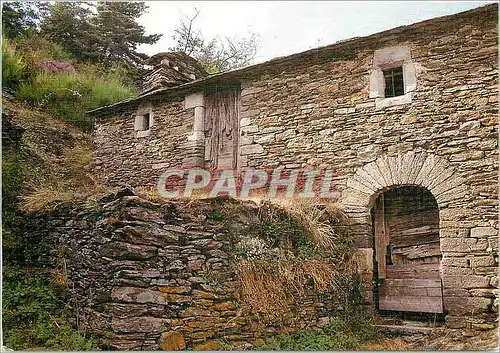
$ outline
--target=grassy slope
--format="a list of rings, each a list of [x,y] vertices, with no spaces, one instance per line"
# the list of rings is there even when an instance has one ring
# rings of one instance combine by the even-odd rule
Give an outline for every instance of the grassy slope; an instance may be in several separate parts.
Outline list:
[[[2,284],[3,288],[2,317],[4,344],[15,349],[87,350],[96,347],[76,329],[76,321],[70,304],[71,300],[64,281],[60,281],[61,275],[53,270],[33,268],[33,264],[24,261],[24,250],[20,243],[20,228],[24,215],[20,208],[35,210],[53,205],[63,196],[63,190],[71,190],[72,196],[79,190],[70,188],[79,184],[78,189],[94,183],[87,173],[91,157],[91,137],[78,128],[62,122],[48,114],[26,108],[23,104],[9,99],[4,94],[2,105],[3,144],[2,153],[2,245],[3,255]]]

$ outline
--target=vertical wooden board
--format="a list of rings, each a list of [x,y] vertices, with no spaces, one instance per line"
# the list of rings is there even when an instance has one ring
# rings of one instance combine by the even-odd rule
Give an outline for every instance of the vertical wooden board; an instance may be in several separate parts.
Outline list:
[[[386,233],[385,223],[384,204],[384,196],[380,195],[376,202],[375,211],[374,223],[375,243],[375,248],[376,258],[378,265],[378,277],[382,279],[386,278],[387,274],[386,259],[386,247],[388,243],[388,237]]]

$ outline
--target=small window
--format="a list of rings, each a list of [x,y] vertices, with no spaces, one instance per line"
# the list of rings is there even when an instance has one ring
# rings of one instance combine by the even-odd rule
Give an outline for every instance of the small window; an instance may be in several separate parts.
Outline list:
[[[150,126],[150,115],[151,114],[147,113],[143,115],[143,124],[144,130],[149,130]]]
[[[405,94],[404,90],[403,69],[402,67],[392,68],[387,70],[383,70],[383,72],[385,83],[385,97],[393,97],[400,96]]]
[[[137,115],[135,121],[135,130],[138,131],[146,131],[150,129],[150,125],[151,121],[150,122],[151,116],[150,118],[150,113],[146,113],[142,115]]]

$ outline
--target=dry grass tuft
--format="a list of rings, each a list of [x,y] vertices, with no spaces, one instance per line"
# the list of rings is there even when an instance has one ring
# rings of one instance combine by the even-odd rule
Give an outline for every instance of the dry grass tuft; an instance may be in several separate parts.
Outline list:
[[[331,222],[332,215],[339,222],[347,217],[337,205],[332,203],[326,206],[315,199],[278,199],[271,202],[282,208],[293,217],[297,220],[299,226],[304,234],[308,236],[313,243],[328,250],[335,251],[335,240],[343,235],[336,232]]]
[[[292,302],[291,298],[286,295],[287,291],[282,278],[268,274],[265,268],[261,265],[253,261],[243,260],[238,263],[237,272],[241,285],[241,290],[243,298],[252,310],[256,314],[268,322],[273,322],[281,319],[290,312],[290,305]]]
[[[91,171],[92,155],[91,144],[82,144],[71,148],[67,147],[63,148],[63,159],[61,163],[52,165],[52,172],[49,176],[42,179],[27,182],[27,187],[30,191],[21,196],[19,206],[20,210],[30,213],[45,210],[51,211],[61,205],[85,200],[89,198],[111,192],[112,188],[105,186],[92,177]]]
[[[325,291],[329,284],[333,282],[335,277],[338,273],[333,266],[333,265],[325,260],[317,260],[313,259],[304,261],[301,266],[302,276],[312,278],[314,286],[317,291]]]
[[[249,309],[267,323],[278,322],[282,323],[289,318],[293,318],[292,309],[299,300],[311,294],[311,289],[318,293],[325,292],[330,284],[335,284],[335,277],[338,273],[335,269],[334,265],[326,260],[309,260],[301,261],[290,256],[283,256],[271,261],[241,260],[236,267],[241,286],[241,291],[244,302],[249,305]],[[308,283],[312,279],[313,289]]]
[[[32,192],[24,196],[20,197],[20,209],[25,212],[29,213],[43,211],[51,211],[64,204],[70,204],[77,201],[82,201],[92,197],[104,194],[110,192],[110,188],[101,185],[83,186],[75,189],[72,185],[62,184],[58,184],[54,185],[43,185],[38,187]]]

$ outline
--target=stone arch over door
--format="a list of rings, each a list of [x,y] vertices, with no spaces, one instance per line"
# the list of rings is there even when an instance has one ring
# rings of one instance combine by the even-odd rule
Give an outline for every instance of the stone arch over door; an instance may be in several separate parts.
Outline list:
[[[373,304],[373,296],[371,283],[373,272],[373,243],[371,210],[378,196],[385,191],[396,187],[409,186],[418,186],[427,189],[434,197],[438,204],[440,221],[439,234],[443,259],[457,251],[454,241],[458,237],[465,238],[467,244],[471,250],[481,240],[468,238],[470,228],[467,223],[453,222],[448,221],[450,213],[456,214],[467,215],[466,207],[468,202],[469,191],[465,179],[458,175],[455,170],[446,159],[426,152],[411,151],[397,156],[383,156],[357,169],[355,173],[347,181],[347,187],[342,193],[340,202],[349,219],[350,229],[351,234],[355,237],[359,252],[360,271],[364,279],[365,299],[368,304]],[[463,286],[467,278],[448,271],[444,262],[441,267],[444,295],[443,299],[446,312],[453,315],[460,315],[464,314],[455,301],[446,295],[447,290]]]

